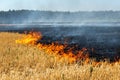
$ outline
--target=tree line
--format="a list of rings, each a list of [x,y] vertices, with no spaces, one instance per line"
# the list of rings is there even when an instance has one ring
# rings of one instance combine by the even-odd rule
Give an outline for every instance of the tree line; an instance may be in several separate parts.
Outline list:
[[[0,11],[0,22],[1,24],[10,23],[21,23],[36,22],[56,22],[54,21],[58,22],[56,21],[61,22],[76,22],[89,21],[93,22],[92,21],[94,22],[95,21],[114,21],[119,22],[120,20],[120,11],[83,11],[73,12],[65,11],[67,12],[61,11],[47,11],[31,10],[10,10],[8,11]]]

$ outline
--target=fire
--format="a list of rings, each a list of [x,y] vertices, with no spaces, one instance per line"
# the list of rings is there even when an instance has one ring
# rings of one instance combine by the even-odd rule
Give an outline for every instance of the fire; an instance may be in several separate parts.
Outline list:
[[[56,56],[60,56],[61,58],[65,58],[66,59],[71,63],[78,61],[76,60],[84,59],[85,61],[85,57],[87,60],[88,56],[87,57],[88,54],[85,55],[84,52],[88,49],[83,48],[83,49],[78,51],[77,55],[76,55],[71,51],[73,50],[69,50],[65,52],[66,45],[62,45],[53,43],[48,45],[44,44],[39,44],[36,46],[40,49],[44,49],[46,52],[46,53],[50,54],[54,54]]]
[[[23,39],[17,40],[16,39],[16,43],[23,44],[29,44],[34,45],[41,50],[44,50],[47,54],[51,54],[55,56],[56,58],[57,56],[59,61],[60,60],[64,58],[64,59],[68,60],[69,63],[80,62],[78,61],[83,61],[84,64],[92,63],[93,67],[95,65],[99,65],[102,63],[98,62],[94,62],[96,61],[91,62],[89,56],[89,52],[87,48],[82,48],[81,50],[77,50],[75,53],[74,50],[71,48],[69,48],[66,52],[65,48],[66,49],[68,45],[64,44],[54,43],[48,44],[38,43],[38,41],[42,39],[42,37],[41,33],[37,32],[30,32],[30,33],[24,36]]]
[[[16,43],[27,44],[34,44],[32,45],[36,44],[37,41],[42,38],[42,37],[41,33],[35,32],[30,32],[30,33],[24,36],[23,39],[19,40],[16,40]]]
[[[70,64],[71,63],[76,62],[76,61],[82,59],[80,60],[85,60],[85,58],[87,62],[89,62],[89,58],[88,60],[89,56],[86,48],[84,48],[81,50],[79,50],[75,55],[72,50],[73,49],[70,49],[66,51],[65,50],[65,49],[67,45],[60,44],[56,43],[46,44],[38,43],[37,45],[37,41],[41,39],[42,37],[41,33],[35,32],[30,32],[30,33],[24,36],[23,39],[19,40],[16,40],[16,43],[23,44],[29,44],[36,45],[39,49],[44,50],[45,50],[46,53],[56,55],[54,56],[59,56],[59,58],[64,58],[68,60]]]

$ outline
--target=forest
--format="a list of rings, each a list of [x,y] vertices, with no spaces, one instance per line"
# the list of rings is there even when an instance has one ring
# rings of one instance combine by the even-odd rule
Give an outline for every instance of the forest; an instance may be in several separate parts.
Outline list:
[[[0,11],[0,24],[8,24],[23,23],[27,23],[42,22],[119,22],[120,20],[120,11],[80,11],[76,12],[64,11],[66,12],[62,11],[48,11],[32,10],[10,10],[8,11]]]

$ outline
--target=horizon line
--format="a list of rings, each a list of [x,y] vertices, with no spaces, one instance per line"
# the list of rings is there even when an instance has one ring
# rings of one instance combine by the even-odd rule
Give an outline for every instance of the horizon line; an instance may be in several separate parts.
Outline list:
[[[9,9],[7,10],[0,10],[0,12],[5,11],[3,12],[16,11],[23,11],[21,10],[30,11],[44,11],[48,12],[46,11],[57,12],[106,12],[104,11],[109,12],[110,11],[115,12],[119,12],[120,10],[78,10],[74,11],[66,10],[44,10],[40,9],[42,10],[36,9]]]

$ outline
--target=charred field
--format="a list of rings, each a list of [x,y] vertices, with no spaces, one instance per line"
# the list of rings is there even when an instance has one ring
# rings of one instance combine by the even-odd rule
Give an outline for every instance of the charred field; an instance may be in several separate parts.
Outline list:
[[[55,43],[65,45],[67,44],[67,48],[66,46],[65,51],[69,50],[71,47],[73,53],[83,48],[87,48],[87,50],[89,53],[90,58],[95,59],[97,61],[103,61],[107,59],[110,62],[114,62],[120,59],[120,42],[119,44],[120,38],[120,27],[118,26],[109,26],[87,25],[54,25],[40,25],[36,24],[38,25],[1,25],[0,30],[2,32],[14,32],[23,33],[27,33],[31,31],[41,32],[42,34],[42,39],[36,42],[39,43],[46,44],[50,44]]]
[[[119,73],[120,75],[120,63],[119,59],[120,55],[120,46],[119,39],[120,39],[119,35],[120,29],[117,25],[117,27],[90,26],[67,26],[39,25],[3,25],[1,26],[0,27],[0,61],[0,79],[3,80],[56,80],[119,80],[120,78]],[[40,32],[41,34],[38,33]]]

